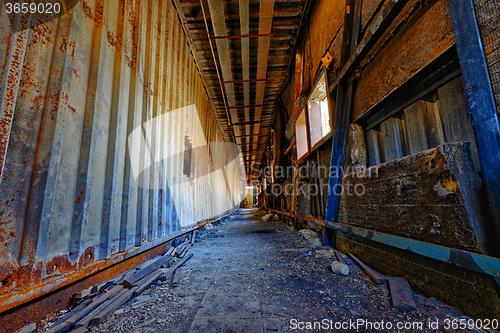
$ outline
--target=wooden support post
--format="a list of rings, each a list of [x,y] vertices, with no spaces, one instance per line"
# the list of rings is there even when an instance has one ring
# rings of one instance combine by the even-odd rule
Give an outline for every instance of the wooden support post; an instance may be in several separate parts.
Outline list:
[[[473,0],[448,0],[448,6],[452,23],[457,50],[463,77],[476,140],[482,176],[487,192],[491,221],[493,221],[497,243],[500,241],[500,174],[498,170],[500,163],[500,124],[482,43],[474,7]]]
[[[344,165],[345,152],[345,148],[347,137],[347,132],[349,125],[353,91],[353,80],[352,75],[339,81],[337,88],[337,92],[336,107],[334,121],[332,151],[330,169],[335,169],[339,171],[330,176],[328,190],[328,198],[326,207],[325,218],[328,221],[336,221],[338,217],[340,199],[340,195],[336,194],[338,186],[342,185],[342,172],[340,172]],[[350,56],[355,52],[357,45],[360,27],[361,15],[361,1],[357,0],[347,0],[346,4],[346,8],[354,8],[354,10],[346,10],[344,22],[344,27],[349,33],[344,34],[340,65],[344,66],[347,62]]]

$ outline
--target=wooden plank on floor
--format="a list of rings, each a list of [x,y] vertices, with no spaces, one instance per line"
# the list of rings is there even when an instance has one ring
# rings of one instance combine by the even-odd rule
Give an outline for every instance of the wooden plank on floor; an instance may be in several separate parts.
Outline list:
[[[138,265],[136,268],[138,270],[142,269],[148,266],[152,263],[159,259],[160,259],[161,256],[157,256],[157,257],[150,259]]]
[[[175,257],[179,257],[180,254],[184,249],[186,245],[187,244],[183,244],[179,245],[179,246],[175,248],[174,255]]]
[[[392,303],[395,310],[402,311],[412,311],[416,309],[412,291],[407,280],[402,278],[396,277],[389,277],[389,287]]]
[[[182,258],[184,257],[191,246],[190,242],[188,245],[187,243],[187,245],[179,255],[179,258],[183,259]]]
[[[338,261],[342,263],[346,264],[342,256],[341,257],[341,253],[337,250],[334,249],[334,252],[336,256]]]
[[[371,279],[377,284],[384,284],[387,279],[388,278],[379,273],[370,267],[366,265],[358,258],[352,254],[348,252],[348,256],[363,269],[370,278]]]
[[[137,282],[137,288],[133,294],[134,297],[138,295],[143,292],[143,291],[149,287],[163,275],[163,271],[159,270],[151,274]]]
[[[121,284],[125,287],[127,288],[131,288],[134,284],[134,283],[152,272],[160,267],[167,262],[173,259],[172,256],[168,255],[166,256],[160,256],[158,260],[154,260],[156,261],[150,263],[150,265],[144,268],[139,270],[129,277],[123,280]]]
[[[98,314],[103,311],[118,298],[122,297],[122,295],[130,291],[126,289],[122,289],[119,293],[109,298],[104,302],[97,307],[80,320],[79,321],[74,323],[75,328],[84,327],[88,327],[92,319]]]
[[[117,294],[122,291],[124,287],[120,285],[121,286],[116,286],[112,289],[110,291],[106,292],[95,298],[85,307],[79,311],[75,313],[64,322],[61,323],[50,328],[46,333],[57,333],[64,332],[68,330],[84,318],[107,300],[113,297]]]
[[[112,299],[104,308],[91,319],[89,325],[96,325],[104,321],[105,318],[115,311],[122,305],[126,302],[136,293],[137,287],[136,287],[129,290],[125,290],[125,292]]]
[[[172,287],[177,287],[179,283],[181,271],[181,267],[179,267],[175,270],[174,275],[172,281]]]
[[[89,332],[87,328],[82,326],[83,327],[79,327],[71,331],[71,333],[84,333]]]

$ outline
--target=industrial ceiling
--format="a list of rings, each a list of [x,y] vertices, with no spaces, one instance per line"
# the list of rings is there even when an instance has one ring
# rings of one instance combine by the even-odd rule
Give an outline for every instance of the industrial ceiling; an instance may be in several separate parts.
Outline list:
[[[237,143],[241,149],[248,175],[251,163],[261,161],[274,118],[278,94],[285,80],[306,7],[306,0],[233,0],[229,1],[215,0],[174,0],[178,13],[209,95],[213,109],[227,140]]]

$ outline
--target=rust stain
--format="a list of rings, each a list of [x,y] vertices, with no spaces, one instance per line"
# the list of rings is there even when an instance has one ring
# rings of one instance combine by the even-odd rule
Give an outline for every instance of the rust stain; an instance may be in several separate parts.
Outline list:
[[[71,58],[74,58],[75,54],[76,45],[76,41],[75,40],[71,40],[69,44],[70,51],[69,55],[70,53]]]
[[[111,47],[116,47],[116,36],[113,32],[109,31],[107,31],[107,38],[108,42]]]
[[[0,282],[2,282],[2,289],[12,284],[12,282],[16,280],[17,279],[17,275],[19,268],[20,268],[18,264],[11,261],[8,261],[1,264],[3,265],[0,268]]]
[[[92,10],[90,6],[88,5],[86,1],[83,1],[82,6],[84,15],[88,18],[92,20],[93,18]]]
[[[83,263],[85,266],[94,261],[95,255],[95,248],[93,245],[92,247],[88,247],[84,252],[83,257]]]
[[[79,194],[80,193],[81,194],[77,197],[76,202],[77,204],[81,203],[83,197],[84,191],[85,190],[80,190]]]
[[[63,254],[65,255],[60,255],[55,257],[46,264],[45,267],[46,275],[49,276],[55,274],[60,274],[68,272],[76,269],[78,265],[70,263],[68,254]]]
[[[29,45],[30,46],[32,46],[36,44],[52,44],[54,43],[51,37],[53,33],[53,29],[49,28],[46,24],[42,24],[37,26],[32,27],[33,34],[32,32],[31,37],[31,39]]]
[[[103,16],[103,7],[102,3],[98,2],[97,1],[96,5],[94,17],[94,26],[98,28],[98,27],[102,26]]]
[[[59,50],[63,53],[65,53],[67,49],[67,41],[66,37],[63,37],[61,42],[59,46]]]

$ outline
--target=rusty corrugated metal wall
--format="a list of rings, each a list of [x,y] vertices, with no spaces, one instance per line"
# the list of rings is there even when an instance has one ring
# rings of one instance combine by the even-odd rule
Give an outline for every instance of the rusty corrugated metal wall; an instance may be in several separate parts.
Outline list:
[[[236,207],[241,199],[244,185],[236,163],[217,171],[214,167],[215,156],[208,150],[199,150],[192,168],[193,175],[213,173],[212,177],[202,177],[194,182],[181,180],[183,166],[163,158],[184,151],[187,138],[194,147],[224,141],[171,0],[134,1],[130,0],[87,0],[78,2],[74,8],[60,17],[36,26],[43,17],[24,15],[11,24],[2,9],[0,20],[0,76],[1,80],[0,111],[0,270],[0,313],[168,240],[184,231],[194,228],[200,221]],[[142,171],[143,182],[153,186],[139,186],[136,170]],[[139,140],[130,135],[138,127]]]

